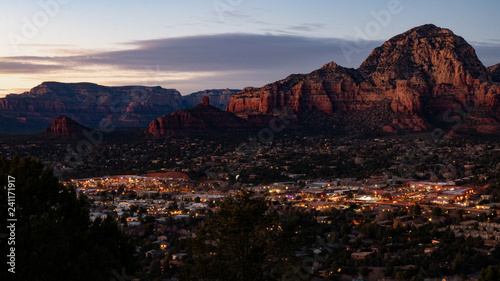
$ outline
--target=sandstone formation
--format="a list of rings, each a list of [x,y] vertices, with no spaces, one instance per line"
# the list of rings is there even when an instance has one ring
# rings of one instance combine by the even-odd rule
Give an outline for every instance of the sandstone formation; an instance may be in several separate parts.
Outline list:
[[[42,135],[48,137],[77,137],[82,136],[85,130],[89,131],[91,130],[81,125],[70,118],[66,116],[60,116],[55,118],[51,126],[48,127]]]
[[[224,110],[229,103],[232,95],[237,93],[242,90],[227,89],[221,90],[214,89],[212,90],[206,90],[193,93],[182,97],[183,103],[183,108],[190,108],[195,106],[199,104],[204,96],[209,97],[212,105],[217,108]]]
[[[167,112],[173,112],[182,106],[181,94],[175,90],[170,90],[157,87],[130,86],[124,87],[107,87],[89,83],[69,83],[45,82],[23,94],[16,95],[12,94],[0,100],[0,114],[9,117],[16,118],[37,119],[45,123],[44,127],[48,126],[53,119],[61,115],[71,116],[78,122],[90,127],[98,127],[102,119],[110,119],[118,127],[134,127],[145,126],[150,120]]]
[[[453,127],[455,117],[461,117],[472,115],[484,115],[498,122],[499,118],[499,86],[493,84],[495,69],[486,69],[477,57],[473,48],[461,37],[454,35],[450,30],[439,28],[433,25],[425,25],[410,30],[389,40],[374,50],[358,69],[344,68],[332,62],[309,74],[292,75],[283,80],[272,83],[260,88],[247,88],[232,97],[226,110],[249,120],[261,120],[257,116],[267,116],[282,112],[296,116],[300,122],[307,123],[309,115],[320,113],[330,120],[333,128],[341,127],[345,130],[363,130],[392,132],[409,131],[426,131],[434,127]],[[486,130],[492,132],[490,124]],[[477,131],[486,131],[482,129],[478,126]]]
[[[209,97],[205,96],[204,96],[200,104],[206,106],[210,105],[210,101]]]
[[[183,96],[176,90],[159,87],[128,86],[120,87],[109,87],[88,83],[69,83],[45,82],[23,94],[12,94],[0,99],[0,114],[9,119],[20,121],[16,131],[11,130],[0,122],[0,130],[10,133],[33,133],[42,131],[51,124],[52,120],[58,116],[63,115],[71,116],[76,121],[89,127],[97,128],[102,119],[108,119],[117,127],[146,127],[150,121],[165,114],[192,107],[200,102],[205,92],[219,108],[225,108],[229,102],[230,96],[239,91],[235,90],[208,90]]]
[[[200,133],[233,132],[238,132],[252,129],[253,127],[249,122],[244,119],[240,118],[229,112],[223,111],[210,105],[209,97],[204,97],[200,104],[192,108],[175,112],[174,113],[165,115],[151,122],[148,128],[147,132],[154,136]]]
[[[496,83],[500,83],[500,64],[496,64],[496,65],[488,67],[487,70],[489,74],[491,80]]]

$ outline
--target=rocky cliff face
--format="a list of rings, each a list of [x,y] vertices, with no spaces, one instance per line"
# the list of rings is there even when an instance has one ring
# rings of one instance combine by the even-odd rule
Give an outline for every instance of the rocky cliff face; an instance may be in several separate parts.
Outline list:
[[[89,129],[81,125],[70,118],[66,116],[60,116],[55,118],[51,126],[46,129],[42,135],[48,137],[76,137],[83,136],[83,131]]]
[[[244,119],[240,118],[229,112],[223,111],[210,105],[209,97],[204,97],[200,104],[192,108],[175,112],[174,113],[165,115],[151,122],[148,128],[147,132],[154,136],[170,135],[198,133],[207,133],[241,131],[252,129],[253,127],[249,122]]]
[[[309,74],[301,75],[292,75],[285,79],[259,88],[248,88],[233,96],[226,110],[251,120],[260,115],[268,115],[278,111],[296,115],[300,121],[305,122],[311,113],[322,113],[334,124],[348,130],[362,129],[391,132],[397,132],[402,130],[419,131],[429,130],[434,126],[450,126],[450,118],[464,111],[469,115],[478,112],[498,119],[498,97],[500,90],[492,81],[494,70],[486,69],[477,57],[473,48],[462,38],[453,34],[450,30],[439,28],[433,25],[425,25],[410,30],[389,40],[374,50],[358,69],[350,69],[339,66],[332,62]]]
[[[496,83],[500,83],[500,63],[493,66],[488,67],[487,70],[491,80]]]
[[[69,116],[78,122],[93,128],[98,127],[102,119],[110,119],[116,127],[146,127],[151,120],[165,114],[192,107],[200,103],[203,96],[208,96],[212,98],[212,103],[219,108],[225,108],[229,102],[231,95],[239,90],[208,90],[183,96],[176,90],[157,87],[129,86],[123,87],[109,87],[88,83],[69,83],[45,82],[23,94],[13,94],[0,99],[0,115],[13,120],[19,120],[20,126],[15,132],[5,125],[0,124],[0,129],[10,133],[32,133],[43,130],[50,125],[53,119],[61,115]]]
[[[182,98],[179,92],[159,87],[128,86],[124,87],[107,87],[89,83],[69,83],[45,82],[26,93],[15,95],[10,95],[0,100],[0,113],[6,117],[16,118],[33,119],[43,122],[42,126],[47,127],[54,118],[61,115],[71,116],[76,121],[90,127],[98,127],[101,120],[109,119],[118,127],[135,127],[146,126],[151,120],[168,112],[172,112],[182,107]]]
[[[195,106],[200,103],[203,97],[209,97],[213,106],[220,109],[224,110],[229,103],[232,95],[237,93],[242,90],[227,89],[219,90],[215,89],[213,90],[206,90],[193,93],[182,97],[183,103],[183,108],[190,108]]]

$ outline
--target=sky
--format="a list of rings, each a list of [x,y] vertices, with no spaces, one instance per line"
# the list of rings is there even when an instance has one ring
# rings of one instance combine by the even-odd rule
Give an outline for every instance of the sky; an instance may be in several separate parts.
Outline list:
[[[179,90],[183,95],[206,89],[241,89],[248,86],[259,87],[295,73],[308,73],[331,61],[343,66],[357,68],[373,49],[392,37],[417,26],[430,23],[446,28],[463,37],[476,48],[477,55],[486,67],[500,62],[500,0],[471,1],[467,0],[269,0],[150,0],[46,0],[28,1],[0,0],[0,97],[10,93],[21,93],[45,81],[76,82],[90,82],[111,86],[133,85],[160,86]]]

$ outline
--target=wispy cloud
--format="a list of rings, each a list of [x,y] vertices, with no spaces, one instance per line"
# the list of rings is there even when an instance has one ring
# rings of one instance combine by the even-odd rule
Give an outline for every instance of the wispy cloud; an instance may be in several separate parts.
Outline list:
[[[40,64],[28,59],[24,60],[12,60],[0,59],[0,74],[33,74],[42,73],[55,72],[64,70],[68,70],[68,67],[60,64]]]
[[[287,29],[292,30],[304,32],[310,32],[317,31],[317,30],[325,28],[326,24],[318,23],[304,23],[304,24],[288,26]]]
[[[307,73],[331,61],[347,67],[356,67],[382,42],[374,41],[364,42],[363,48],[356,48],[349,59],[345,55],[345,46],[356,46],[354,42],[344,39],[318,38],[290,35],[222,34],[127,42],[123,45],[124,49],[116,51],[99,51],[91,52],[83,50],[77,56],[66,53],[60,56],[44,57],[28,56],[0,58],[0,72],[4,75],[16,75],[23,74],[24,79],[42,80],[76,81],[74,80],[101,83],[159,85],[170,88],[176,88],[184,93],[209,88],[240,88],[248,86],[260,86],[283,78],[293,73]],[[500,44],[475,44],[479,56],[485,65],[491,65],[500,62]],[[300,26],[290,27],[285,30],[316,28],[323,26],[314,24],[305,24]]]
[[[291,71],[320,66],[325,63],[334,60],[340,64],[347,63],[344,57],[340,46],[344,41],[340,39],[314,38],[286,35],[225,34],[220,35],[198,36],[129,42],[126,50],[93,53],[84,55],[52,57],[10,57],[2,59],[18,62],[35,61],[65,65],[69,63],[76,65],[82,64],[111,65],[127,69],[145,67],[153,65],[161,65],[164,69],[172,71],[225,71],[240,70],[287,69]],[[369,48],[360,54],[360,58],[347,66],[355,66],[370,52]]]
[[[349,64],[345,58],[340,47],[344,41],[340,39],[313,38],[290,35],[220,34],[222,35],[210,35],[128,42],[123,45],[124,49],[117,51],[99,51],[91,53],[83,51],[79,54],[73,55],[63,52],[61,56],[41,57],[8,57],[0,58],[0,73],[13,73],[37,74],[36,79],[53,80],[64,80],[68,77],[77,77],[93,79],[89,82],[99,82],[106,77],[108,81],[115,83],[123,80],[112,78],[125,75],[130,75],[128,82],[142,82],[149,75],[150,82],[169,87],[177,87],[183,92],[203,89],[209,87],[224,87],[239,88],[250,86],[260,86],[285,77],[290,74],[309,72],[331,61],[348,66],[358,66],[376,44],[371,44]],[[101,80],[96,81],[94,76],[100,76]],[[55,76],[60,75],[60,79]]]

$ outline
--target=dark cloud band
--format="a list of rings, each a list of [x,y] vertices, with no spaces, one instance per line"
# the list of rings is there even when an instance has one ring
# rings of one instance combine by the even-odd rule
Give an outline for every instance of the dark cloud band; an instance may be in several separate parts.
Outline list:
[[[91,55],[50,57],[8,57],[0,58],[0,72],[13,74],[22,73],[45,73],[49,71],[61,71],[61,75],[66,71],[78,72],[79,68],[95,66],[109,67],[124,70],[159,69],[166,72],[210,72],[215,73],[215,77],[207,78],[207,81],[184,81],[181,83],[191,83],[198,84],[199,89],[206,88],[202,85],[210,79],[219,81],[221,87],[230,87],[261,86],[267,83],[283,78],[292,73],[306,73],[318,68],[324,64],[333,61],[340,65],[351,67],[358,67],[374,48],[383,43],[378,41],[369,41],[361,42],[342,39],[316,38],[287,35],[225,34],[219,34],[129,42],[125,44],[129,49],[119,51],[95,53]],[[475,44],[478,55],[487,66],[500,62],[500,44]],[[345,47],[354,49],[347,50],[347,57]],[[239,85],[234,85],[237,80]]]

